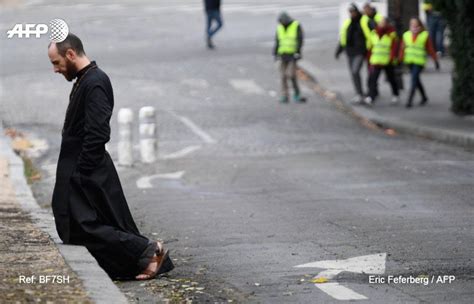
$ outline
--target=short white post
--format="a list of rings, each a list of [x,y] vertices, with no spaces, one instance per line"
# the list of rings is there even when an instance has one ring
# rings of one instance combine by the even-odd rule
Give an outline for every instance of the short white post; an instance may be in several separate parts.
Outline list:
[[[133,156],[132,133],[132,128],[134,119],[132,110],[128,108],[121,108],[118,113],[118,130],[119,134],[118,149],[118,164],[122,166],[131,166],[133,163]]]
[[[139,112],[139,117],[140,123],[139,127],[140,141],[140,149],[141,159],[143,163],[152,163],[156,161],[157,151],[156,121],[155,108],[150,106],[148,107],[142,107]]]

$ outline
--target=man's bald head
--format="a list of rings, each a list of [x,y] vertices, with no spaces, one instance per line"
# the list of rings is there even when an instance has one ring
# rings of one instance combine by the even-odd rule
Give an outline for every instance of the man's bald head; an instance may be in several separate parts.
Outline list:
[[[48,55],[54,69],[54,72],[62,74],[68,81],[72,81],[80,70],[90,63],[89,59],[86,57],[81,40],[73,34],[69,34],[66,39],[62,42],[58,43],[51,42],[48,47]]]
[[[55,45],[57,49],[59,54],[64,57],[65,56],[68,49],[72,49],[76,54],[77,56],[81,57],[85,55],[85,53],[82,42],[77,36],[71,33],[69,33],[65,40],[61,42],[57,43],[51,42],[48,47],[49,48]]]

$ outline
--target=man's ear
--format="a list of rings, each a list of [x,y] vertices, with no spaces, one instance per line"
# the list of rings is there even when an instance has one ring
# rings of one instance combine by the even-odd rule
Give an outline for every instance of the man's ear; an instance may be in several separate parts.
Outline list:
[[[73,49],[67,49],[66,54],[65,52],[65,57],[71,61],[74,61],[76,59],[77,55]]]

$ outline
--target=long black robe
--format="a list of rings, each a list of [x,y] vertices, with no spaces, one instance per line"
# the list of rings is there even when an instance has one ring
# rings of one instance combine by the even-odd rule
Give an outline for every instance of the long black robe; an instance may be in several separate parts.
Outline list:
[[[106,272],[113,278],[126,278],[134,276],[144,269],[153,255],[156,245],[140,234],[131,214],[124,196],[120,181],[111,158],[105,149],[105,145],[110,139],[110,121],[114,103],[112,87],[108,76],[92,62],[79,72],[71,93],[63,129],[61,148],[57,167],[56,180],[52,201],[52,206],[58,233],[64,243],[83,245],[87,248]]]

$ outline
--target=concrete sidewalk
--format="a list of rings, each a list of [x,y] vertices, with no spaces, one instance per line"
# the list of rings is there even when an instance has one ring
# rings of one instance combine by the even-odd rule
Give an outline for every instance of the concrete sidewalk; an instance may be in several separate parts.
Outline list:
[[[405,72],[404,79],[405,90],[401,91],[400,102],[397,106],[390,105],[391,92],[383,74],[380,78],[379,83],[380,96],[374,106],[370,108],[362,105],[354,105],[350,103],[351,98],[355,95],[347,64],[346,54],[342,54],[338,61],[334,57],[334,49],[323,48],[305,53],[305,60],[301,61],[300,67],[312,76],[328,96],[336,94],[337,98],[342,101],[345,106],[358,115],[386,128],[392,128],[399,132],[410,134],[474,149],[474,117],[460,117],[453,114],[450,110],[451,71],[453,67],[452,59],[446,58],[441,59],[441,71],[435,71],[433,62],[429,62],[422,76],[422,80],[430,102],[424,107],[418,106],[419,94],[415,95],[415,103],[413,108],[409,109],[405,108],[409,83],[409,75]],[[363,67],[363,80],[364,88],[367,89],[367,82],[366,67]]]
[[[41,209],[34,199],[24,176],[24,165],[22,159],[12,151],[10,139],[5,136],[0,121],[0,274],[2,278],[0,282],[0,303],[24,303],[28,302],[59,303],[128,303],[125,297],[84,247],[80,246],[63,245],[56,233],[53,216],[49,210]]]

